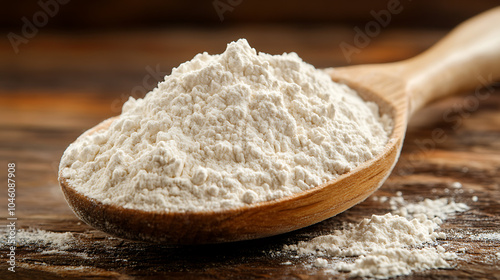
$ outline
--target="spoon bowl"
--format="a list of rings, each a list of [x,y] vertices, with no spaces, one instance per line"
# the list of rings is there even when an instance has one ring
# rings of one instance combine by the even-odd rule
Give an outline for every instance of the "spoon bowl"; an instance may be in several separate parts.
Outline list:
[[[283,198],[225,210],[199,212],[155,212],[131,209],[109,204],[104,204],[79,192],[59,173],[59,181],[68,204],[79,218],[91,226],[121,238],[168,244],[192,244],[215,243],[261,238],[291,231],[311,225],[336,215],[363,201],[382,185],[392,170],[400,154],[408,120],[412,113],[428,102],[463,90],[469,90],[481,85],[484,80],[491,82],[500,77],[500,22],[500,8],[496,8],[473,18],[461,25],[431,49],[416,57],[405,61],[387,64],[365,65],[331,69],[325,69],[335,81],[344,83],[356,91],[366,101],[372,101],[378,104],[381,113],[388,114],[392,117],[394,126],[388,142],[379,155],[331,181],[308,190]],[[108,128],[115,118],[110,118],[84,133],[82,137]]]

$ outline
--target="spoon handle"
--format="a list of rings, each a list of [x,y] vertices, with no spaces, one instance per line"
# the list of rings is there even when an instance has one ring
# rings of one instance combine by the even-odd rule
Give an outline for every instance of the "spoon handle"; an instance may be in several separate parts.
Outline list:
[[[472,18],[461,24],[444,38],[431,48],[423,53],[413,58],[388,65],[392,75],[397,75],[406,82],[406,91],[410,99],[410,115],[430,101],[455,93],[467,90],[479,89],[500,79],[500,6]]]

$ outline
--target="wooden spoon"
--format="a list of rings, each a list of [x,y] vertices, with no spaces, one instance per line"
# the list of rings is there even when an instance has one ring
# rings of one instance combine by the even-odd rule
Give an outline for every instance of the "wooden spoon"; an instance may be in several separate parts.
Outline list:
[[[378,188],[389,175],[399,156],[409,116],[429,101],[454,93],[475,88],[500,77],[500,7],[475,17],[462,24],[431,49],[416,57],[405,61],[387,64],[358,66],[332,69],[326,69],[333,80],[344,83],[356,90],[366,100],[374,101],[379,105],[381,112],[390,114],[394,121],[394,128],[389,141],[380,155],[330,182],[288,197],[229,210],[181,213],[155,212],[127,209],[118,206],[104,204],[76,191],[59,173],[59,181],[68,203],[78,217],[93,227],[122,238],[170,244],[192,244],[225,242],[266,237],[291,231],[314,224],[338,214],[364,200]],[[109,119],[84,133],[88,135],[108,127],[114,119]]]

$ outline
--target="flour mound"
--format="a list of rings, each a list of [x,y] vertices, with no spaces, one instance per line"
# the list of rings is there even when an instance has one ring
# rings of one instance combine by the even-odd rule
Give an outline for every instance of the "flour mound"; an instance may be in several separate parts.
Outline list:
[[[311,254],[321,256],[356,256],[365,255],[387,249],[400,248],[417,245],[428,242],[432,242],[439,238],[444,238],[445,236],[433,231],[439,227],[441,220],[437,218],[431,220],[423,215],[417,215],[417,218],[410,220],[400,216],[389,213],[382,216],[374,215],[369,219],[365,219],[360,223],[354,227],[343,230],[337,230],[332,234],[319,236],[307,242],[300,242],[295,245],[286,245],[284,250],[291,250],[296,251],[300,255],[306,255]]]
[[[89,136],[82,136],[65,151],[60,164],[61,175],[78,191],[101,202],[134,209],[178,212],[226,209],[284,197],[315,187],[349,171],[380,153],[387,142],[393,124],[387,115],[380,116],[376,103],[363,101],[355,92],[344,85],[333,82],[327,74],[302,61],[295,53],[272,55],[256,52],[245,39],[228,44],[224,53],[217,55],[201,54],[173,69],[171,74],[143,99],[130,98],[123,106],[122,114],[107,129]]]
[[[427,199],[417,203],[408,203],[399,191],[396,195],[389,200],[393,212],[398,214],[388,213],[382,216],[374,215],[369,219],[365,219],[356,225],[350,224],[343,230],[337,230],[330,234],[318,236],[310,240],[283,246],[283,252],[293,252],[299,256],[307,256],[316,258],[311,264],[317,267],[326,268],[325,273],[334,274],[341,272],[349,272],[349,276],[382,279],[404,275],[408,275],[414,272],[440,268],[451,268],[449,261],[457,259],[457,255],[453,252],[447,252],[443,246],[437,244],[438,239],[446,239],[446,234],[438,231],[442,221],[452,215],[470,209],[467,205],[443,198],[433,200]],[[387,197],[375,198],[379,201],[387,201]]]
[[[412,272],[438,268],[449,268],[451,267],[447,260],[452,260],[457,258],[456,253],[446,252],[443,247],[439,246],[436,248],[425,248],[414,250],[403,248],[388,248],[377,250],[366,256],[360,256],[354,263],[340,262],[334,266],[339,271],[347,271],[351,277],[367,277],[379,279],[385,279],[391,277],[406,275],[410,275]]]
[[[408,275],[415,271],[421,271],[436,268],[450,268],[448,261],[457,258],[456,253],[446,252],[443,246],[418,248],[424,245],[447,237],[444,233],[435,231],[442,222],[439,218],[428,219],[424,214],[417,214],[415,218],[410,220],[404,217],[389,213],[382,216],[374,215],[369,219],[365,219],[357,225],[343,230],[337,230],[333,234],[319,236],[309,241],[304,241],[297,244],[284,246],[284,251],[293,251],[300,255],[306,255],[323,257],[357,257],[354,262],[344,261],[338,261],[331,264],[323,262],[323,267],[328,267],[333,274],[339,271],[349,272],[349,276],[354,277],[388,278],[403,275]]]

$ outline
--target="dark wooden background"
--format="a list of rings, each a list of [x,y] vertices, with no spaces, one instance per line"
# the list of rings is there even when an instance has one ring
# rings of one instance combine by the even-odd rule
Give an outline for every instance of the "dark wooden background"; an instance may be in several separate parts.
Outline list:
[[[401,1],[405,9],[393,18],[393,22],[348,62],[338,47],[341,42],[353,43],[354,27],[362,27],[372,19],[369,11],[383,9],[388,1],[363,1],[347,4],[333,4],[329,1],[245,1],[238,5],[221,23],[210,2],[170,1],[153,1],[137,6],[131,5],[132,1],[112,1],[100,4],[82,4],[76,1],[60,7],[60,13],[15,53],[5,34],[20,31],[19,19],[40,10],[36,3],[14,2],[0,11],[3,36],[0,45],[0,184],[0,221],[6,221],[7,209],[6,167],[8,162],[17,163],[17,215],[20,228],[35,228],[58,232],[72,231],[80,244],[69,250],[72,254],[41,254],[42,246],[22,246],[17,249],[18,273],[8,274],[4,246],[0,254],[0,279],[106,278],[125,279],[148,279],[158,277],[173,279],[325,279],[329,277],[321,269],[304,266],[308,258],[295,259],[269,254],[272,250],[340,228],[343,222],[357,222],[373,214],[383,214],[390,211],[389,204],[370,199],[335,217],[305,229],[272,238],[229,244],[175,248],[125,241],[110,237],[79,222],[65,202],[57,182],[58,162],[65,148],[81,133],[104,119],[119,113],[121,104],[131,95],[139,97],[154,87],[160,76],[168,74],[171,68],[191,58],[198,52],[221,53],[229,41],[244,37],[258,50],[274,54],[295,51],[306,61],[318,67],[397,61],[416,55],[436,42],[455,24],[494,5],[498,1]],[[449,279],[500,279],[500,260],[494,254],[500,251],[500,240],[471,240],[470,234],[500,232],[500,88],[494,87],[479,92],[487,98],[478,99],[472,91],[432,104],[414,116],[409,127],[400,161],[387,181],[375,195],[392,196],[400,190],[406,199],[413,202],[428,198],[448,197],[470,205],[470,210],[450,218],[441,227],[450,237],[439,242],[453,252],[465,246],[466,253],[459,253],[453,269],[425,271],[404,279],[444,278]],[[436,127],[445,131],[446,139],[443,143],[429,142]],[[449,186],[457,180],[465,186],[457,190]],[[76,257],[74,253],[86,253],[90,258]],[[472,202],[472,196],[478,196],[478,202]],[[281,265],[290,260],[292,265]]]
[[[402,5],[405,11],[392,20],[391,26],[402,26],[440,28],[451,27],[468,18],[480,12],[498,5],[498,0],[387,0],[364,0],[346,1],[312,0],[307,1],[301,0],[189,0],[185,1],[167,0],[151,0],[139,2],[132,0],[83,1],[60,0],[45,0],[44,3],[61,3],[56,16],[52,17],[46,28],[71,30],[78,29],[115,29],[153,27],[173,25],[185,25],[220,26],[221,20],[214,7],[229,11],[224,14],[223,20],[225,25],[252,23],[284,23],[296,25],[321,23],[354,24],[371,20],[372,16],[369,11],[386,9],[389,4]],[[21,18],[26,16],[29,20],[40,8],[39,0],[28,0],[24,1],[5,1],[0,10],[0,25],[10,29],[18,27],[23,24]]]

